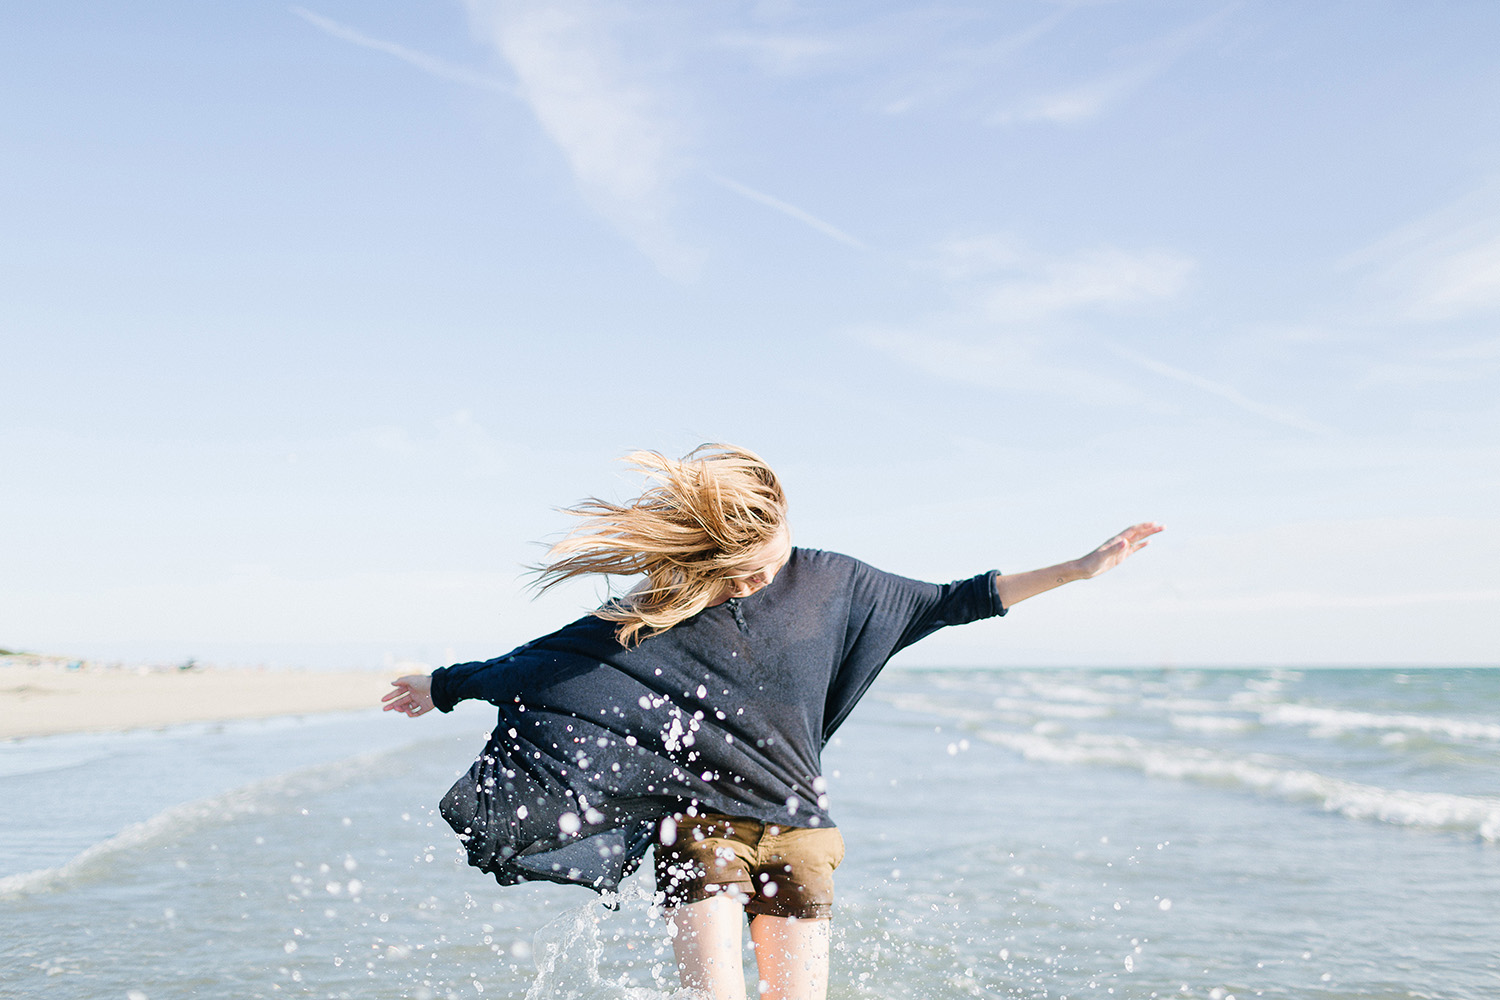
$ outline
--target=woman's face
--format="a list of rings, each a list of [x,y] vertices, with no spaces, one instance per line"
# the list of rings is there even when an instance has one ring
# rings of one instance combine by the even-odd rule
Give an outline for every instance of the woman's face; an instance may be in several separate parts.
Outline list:
[[[789,530],[784,525],[771,541],[750,553],[741,568],[726,578],[723,589],[710,606],[715,606],[733,598],[746,597],[769,585],[789,560],[792,548]]]

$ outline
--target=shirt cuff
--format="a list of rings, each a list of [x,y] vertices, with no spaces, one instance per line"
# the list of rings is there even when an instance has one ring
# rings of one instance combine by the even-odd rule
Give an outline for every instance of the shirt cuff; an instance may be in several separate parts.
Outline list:
[[[992,609],[991,616],[997,617],[1005,615],[1009,609],[1002,604],[996,582],[997,578],[1003,574],[998,570],[992,570],[987,574],[986,581]]]

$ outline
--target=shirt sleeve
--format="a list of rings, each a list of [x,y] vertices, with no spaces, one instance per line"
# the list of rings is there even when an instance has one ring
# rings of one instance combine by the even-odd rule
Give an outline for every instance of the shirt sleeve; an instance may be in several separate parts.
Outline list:
[[[944,627],[1004,615],[1007,610],[1001,603],[994,581],[999,571],[990,571],[966,580],[941,585],[919,581],[884,572],[855,560],[843,657],[832,682],[824,716],[824,741],[830,738],[887,662],[897,652]]]
[[[1001,603],[995,580],[999,571],[990,571],[968,579],[942,585],[928,584],[886,574],[885,588],[894,591],[908,589],[914,591],[909,597],[904,595],[890,603],[902,607],[910,607],[912,612],[892,652],[897,652],[944,627],[965,624],[988,617],[1003,616],[1008,610]]]
[[[607,658],[621,649],[613,637],[613,625],[592,616],[586,616],[556,631],[530,641],[495,659],[457,664],[433,671],[431,695],[435,708],[449,713],[459,701],[470,699],[484,700],[500,706],[515,701],[522,689],[534,687],[539,671],[555,677],[563,671],[558,664],[564,660],[575,660],[590,664]]]
[[[512,700],[516,692],[513,678],[506,665],[521,649],[490,660],[461,663],[435,670],[432,674],[431,696],[435,707],[444,713],[451,712],[458,702],[470,699],[484,700],[498,705]]]

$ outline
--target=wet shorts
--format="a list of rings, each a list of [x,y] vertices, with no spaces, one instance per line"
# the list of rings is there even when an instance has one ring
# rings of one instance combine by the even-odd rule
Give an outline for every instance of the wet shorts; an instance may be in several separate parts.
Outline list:
[[[742,903],[748,914],[809,919],[830,917],[833,900],[833,872],[844,858],[844,842],[835,827],[795,828],[714,814],[676,817],[675,839],[668,845],[670,823],[664,823],[655,851],[656,887],[665,894],[668,906],[684,905],[724,893]]]

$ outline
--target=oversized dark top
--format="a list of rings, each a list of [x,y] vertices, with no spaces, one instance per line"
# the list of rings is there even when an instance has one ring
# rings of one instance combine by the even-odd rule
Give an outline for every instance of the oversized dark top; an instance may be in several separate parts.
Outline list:
[[[463,699],[485,699],[499,706],[499,722],[482,755],[442,801],[443,815],[463,839],[471,862],[504,884],[540,878],[612,891],[645,854],[663,817],[693,809],[803,827],[831,825],[819,752],[893,654],[940,628],[1003,614],[992,572],[942,586],[889,574],[842,554],[797,547],[772,583],[748,597],[728,600],[628,649],[615,640],[615,624],[590,615],[493,660],[459,664],[433,672],[431,694],[435,706],[446,713]]]

